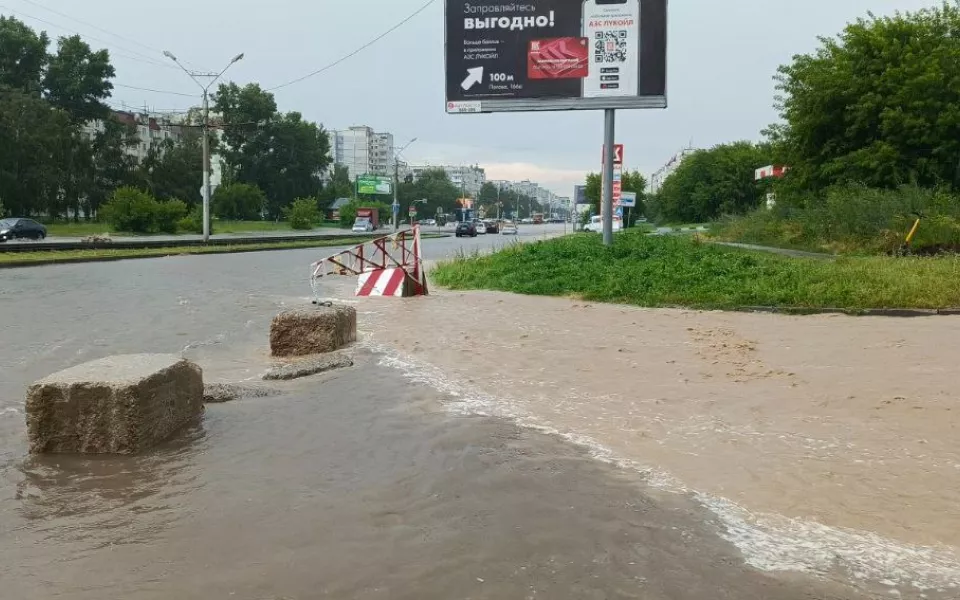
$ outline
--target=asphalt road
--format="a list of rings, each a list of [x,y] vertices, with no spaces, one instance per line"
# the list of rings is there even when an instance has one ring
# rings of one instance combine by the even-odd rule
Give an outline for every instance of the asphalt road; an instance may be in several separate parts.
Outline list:
[[[321,235],[338,235],[348,237],[356,235],[348,229],[330,228],[320,228],[309,231],[294,231],[286,230],[217,234],[210,235],[212,239],[237,239],[261,237],[288,237],[294,239],[299,237]],[[186,234],[180,235],[121,236],[110,236],[115,241],[194,241],[202,239],[202,235]],[[5,242],[9,244],[32,244],[80,242],[82,237],[49,236],[42,242],[28,240]],[[527,225],[520,228],[531,230],[520,232],[522,236],[534,231],[538,233],[548,230],[553,231],[558,230],[563,232],[563,225]],[[422,227],[421,230],[426,233],[453,233],[455,225],[451,224],[444,227]],[[388,227],[381,231],[385,235],[392,232]]]

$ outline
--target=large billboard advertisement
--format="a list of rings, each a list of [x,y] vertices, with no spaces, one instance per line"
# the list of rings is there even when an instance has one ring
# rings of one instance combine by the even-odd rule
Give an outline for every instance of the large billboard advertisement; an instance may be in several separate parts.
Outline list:
[[[446,0],[446,109],[448,113],[465,113],[545,110],[666,108],[666,42],[667,0]]]
[[[390,195],[392,192],[392,179],[386,177],[372,176],[365,175],[357,178],[357,193],[369,195]]]

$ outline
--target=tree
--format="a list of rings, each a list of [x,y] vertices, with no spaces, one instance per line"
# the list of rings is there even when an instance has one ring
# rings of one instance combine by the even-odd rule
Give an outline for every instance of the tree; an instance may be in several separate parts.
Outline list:
[[[219,187],[216,191],[213,198],[213,211],[219,218],[231,220],[259,220],[262,216],[262,212],[266,204],[266,199],[262,190],[254,185],[239,183],[235,183]]]
[[[90,182],[85,195],[85,207],[87,215],[96,215],[100,207],[117,188],[138,183],[137,165],[135,159],[126,152],[129,147],[138,143],[134,128],[111,118],[103,120],[103,130],[97,133],[89,147],[91,155]],[[177,197],[176,195],[158,196],[163,200]]]
[[[0,86],[30,94],[40,93],[42,73],[49,57],[47,51],[49,39],[45,32],[37,34],[22,22],[14,18],[0,16]]]
[[[159,144],[152,146],[139,168],[139,176],[154,196],[162,200],[173,198],[183,199],[190,207],[202,201],[200,190],[203,174],[203,158],[201,137],[197,130],[186,128],[178,144],[168,139]]]
[[[354,196],[354,185],[350,178],[348,168],[341,164],[335,164],[329,181],[324,185],[322,190],[318,197],[318,203],[321,210],[324,210],[335,202],[339,198],[349,198]]]
[[[768,164],[770,160],[769,147],[748,142],[739,142],[731,144],[722,144],[707,150],[699,150],[690,154],[664,182],[658,194],[658,217],[663,221],[688,222],[703,222],[716,219],[723,215],[742,214],[758,207],[763,200],[764,185],[754,182],[755,169]]]
[[[638,171],[624,171],[621,176],[621,191],[633,192],[637,194],[637,205],[631,212],[637,215],[644,214],[645,209],[644,202],[644,194],[646,190],[647,184],[646,178]],[[587,175],[585,195],[593,206],[594,214],[601,214],[600,207],[600,203],[602,195],[602,176],[597,173],[591,173]]]
[[[321,217],[315,198],[298,198],[285,210],[286,216],[290,223],[292,229],[299,230],[307,230],[311,229],[320,221]]]
[[[233,83],[221,85],[215,97],[215,109],[224,116],[224,155],[232,180],[259,186],[267,195],[267,211],[271,217],[279,217],[286,206],[296,198],[317,196],[321,190],[319,175],[331,165],[329,137],[323,127],[303,119],[301,113],[278,114],[274,96],[253,83],[241,88]]]
[[[115,69],[111,64],[107,50],[92,51],[89,45],[81,39],[79,35],[59,38],[57,53],[49,58],[49,62],[43,78],[43,87],[48,101],[54,106],[67,112],[75,123],[84,123],[90,121],[107,119],[111,110],[103,102],[110,94],[113,86],[110,81],[115,75]]]
[[[821,46],[814,53],[795,56],[791,64],[782,66],[777,77],[781,123],[771,126],[767,133],[776,146],[776,161],[791,166],[785,183],[817,192],[836,184],[859,182],[869,186],[891,188],[910,181],[926,187],[941,183],[960,185],[960,85],[960,35],[960,5],[954,0],[932,8],[885,17],[870,16],[847,26],[836,38],[820,38]]]
[[[447,174],[442,168],[425,169],[415,181],[402,183],[398,189],[398,199],[404,209],[408,208],[413,201],[427,200],[417,204],[419,215],[430,215],[437,214],[438,209],[444,213],[453,213],[458,206],[457,200],[460,196],[460,190],[452,183]]]

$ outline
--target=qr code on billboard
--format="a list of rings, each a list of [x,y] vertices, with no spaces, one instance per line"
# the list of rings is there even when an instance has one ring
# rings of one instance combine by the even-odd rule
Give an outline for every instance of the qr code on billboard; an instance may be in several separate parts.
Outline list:
[[[594,48],[596,63],[611,63],[626,62],[627,46],[627,36],[628,32],[625,30],[607,30],[605,31],[597,31],[595,35]]]

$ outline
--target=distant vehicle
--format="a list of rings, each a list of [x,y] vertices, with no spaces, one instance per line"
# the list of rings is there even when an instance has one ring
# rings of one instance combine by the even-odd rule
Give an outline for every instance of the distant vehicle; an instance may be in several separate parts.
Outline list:
[[[474,223],[470,222],[458,222],[456,228],[455,233],[456,237],[465,237],[463,236],[475,237],[478,235],[476,227]]]
[[[518,235],[518,229],[516,224],[512,222],[504,222],[500,228],[500,235]]]
[[[352,230],[355,232],[371,232],[379,227],[379,212],[377,208],[357,207],[356,218]]]
[[[544,214],[542,213],[536,213],[532,214],[532,223],[535,224],[543,224],[544,222]]]
[[[525,219],[521,219],[520,223],[523,224],[533,224],[534,222],[535,221],[531,218],[523,218]]]
[[[555,224],[560,224],[565,222],[565,220],[561,218],[557,217],[553,217],[553,218],[548,219],[548,223]]]
[[[432,227],[437,225],[437,223],[435,219],[427,219],[422,221],[421,220],[421,225],[427,226],[431,226]]]
[[[486,234],[487,230],[486,226],[483,222],[479,221],[478,221],[474,223],[474,224],[476,231],[477,234]]]
[[[3,242],[16,239],[24,239],[43,240],[47,234],[47,230],[45,226],[31,219],[23,218],[9,218],[0,220],[0,242]]]
[[[498,222],[494,220],[488,220],[484,222],[486,233],[493,234],[497,234],[500,230],[500,226]]]
[[[584,225],[583,231],[598,233],[602,233],[603,229],[603,224],[600,216],[593,216],[588,224]],[[613,230],[614,232],[622,230],[622,220],[618,218],[613,218]]]
[[[640,217],[636,220],[639,222],[644,223],[648,222],[648,219],[645,217]]]

